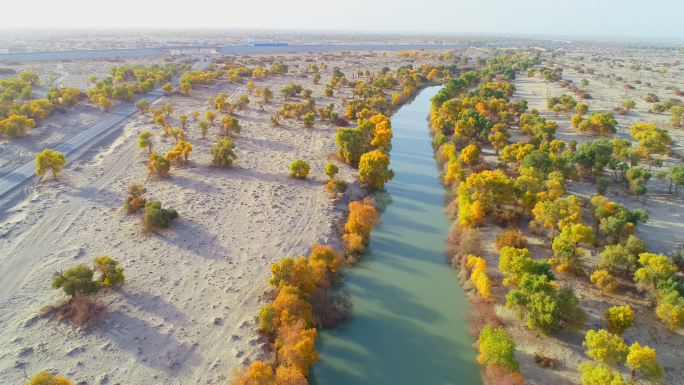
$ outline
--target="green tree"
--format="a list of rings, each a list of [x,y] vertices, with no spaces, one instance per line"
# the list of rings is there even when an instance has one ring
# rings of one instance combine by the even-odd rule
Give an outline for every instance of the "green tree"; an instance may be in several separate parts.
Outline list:
[[[198,128],[199,126],[202,136],[202,138],[205,138],[207,131],[208,133],[209,126],[207,122],[205,121],[199,121],[198,124]]]
[[[94,274],[93,270],[83,265],[79,265],[62,273],[54,278],[51,285],[53,289],[61,289],[68,295],[72,297],[77,294],[82,294],[86,295],[95,294],[100,290],[100,283],[92,279]]]
[[[345,159],[345,161],[351,164],[358,164],[362,155],[363,154],[368,151],[368,147],[365,141],[365,137],[363,133],[360,129],[339,128],[336,135],[336,142],[338,146],[338,156]]]
[[[628,385],[621,377],[619,372],[613,369],[590,362],[586,362],[579,365],[578,370],[582,375],[582,385]]]
[[[606,192],[611,183],[611,180],[607,178],[601,177],[600,177],[596,179],[596,186],[597,194],[601,195],[605,195]]]
[[[51,170],[55,180],[57,175],[61,170],[66,163],[65,157],[62,153],[54,151],[50,149],[45,149],[40,153],[36,155],[36,160],[35,165],[37,166],[36,170],[36,174],[39,175],[45,174],[49,170]]]
[[[557,266],[558,272],[572,272],[576,274],[583,274],[581,259],[586,253],[585,250],[579,247],[579,243],[588,244],[594,242],[594,237],[592,228],[581,223],[577,223],[562,228],[561,233],[553,240],[552,247],[554,254],[554,258],[551,263]]]
[[[152,230],[158,228],[165,229],[169,228],[171,221],[177,219],[179,215],[175,209],[171,210],[163,209],[160,202],[156,201],[157,202],[147,202],[146,207],[146,212],[144,218],[145,230]]]
[[[625,100],[622,104],[623,108],[624,108],[628,111],[629,111],[634,108],[635,108],[636,104],[633,100]]]
[[[684,165],[679,164],[670,168],[668,172],[668,179],[670,180],[669,191],[667,191],[671,193],[672,185],[675,184],[675,196],[679,195],[678,194],[678,186],[684,186]]]
[[[638,202],[638,196],[646,194],[648,190],[646,186],[647,182],[651,179],[652,174],[645,169],[641,168],[633,167],[628,170],[625,174],[627,181],[629,181],[629,187],[631,192],[636,195],[636,199]]]
[[[522,278],[525,274],[540,275],[545,275],[549,281],[556,279],[551,271],[551,265],[545,261],[536,261],[531,258],[531,253],[525,248],[521,249],[507,246],[501,248],[500,253],[500,259],[498,267],[502,272],[504,277],[503,283],[506,287],[512,284],[518,286]]]
[[[219,140],[216,145],[212,146],[210,151],[212,158],[212,163],[219,166],[224,167],[230,167],[234,161],[237,157],[234,151],[235,145],[230,137],[225,137]]]
[[[515,349],[515,343],[507,334],[503,326],[497,328],[493,328],[491,323],[488,323],[480,333],[478,340],[478,349],[480,354],[477,358],[480,363],[486,366],[499,365],[512,372],[519,372],[519,365],[514,355]]]
[[[310,167],[308,163],[297,158],[290,166],[290,172],[289,174],[291,178],[300,179],[306,179],[309,173]]]
[[[304,127],[310,128],[308,127],[313,127],[315,118],[314,114],[310,112],[309,112],[305,114],[303,118],[303,123]]]

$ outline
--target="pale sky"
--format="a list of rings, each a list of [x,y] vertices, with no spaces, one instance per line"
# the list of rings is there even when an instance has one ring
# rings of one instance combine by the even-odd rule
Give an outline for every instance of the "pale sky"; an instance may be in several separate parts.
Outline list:
[[[515,34],[665,38],[684,40],[684,0],[581,0],[565,1],[543,0],[340,0],[253,0],[157,1],[131,0],[103,1],[81,0],[32,0],[28,2],[20,1],[7,1],[2,5],[3,14],[18,17],[4,17],[0,28],[64,28],[85,27],[108,28],[221,28],[282,29],[373,32],[378,31],[495,34]]]

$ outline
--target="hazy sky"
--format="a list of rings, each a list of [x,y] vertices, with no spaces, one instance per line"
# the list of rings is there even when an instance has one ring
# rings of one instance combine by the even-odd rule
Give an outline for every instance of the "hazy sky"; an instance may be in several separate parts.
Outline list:
[[[0,28],[83,27],[127,28],[131,27],[220,28],[291,29],[363,31],[392,31],[454,33],[618,36],[639,37],[670,37],[684,40],[684,0],[575,0],[571,1],[537,0],[477,0],[473,1],[449,0],[259,0],[152,1],[148,0],[120,0],[109,2],[86,0],[33,0],[27,3],[20,1],[7,1],[2,7],[4,15],[23,15],[3,18]]]

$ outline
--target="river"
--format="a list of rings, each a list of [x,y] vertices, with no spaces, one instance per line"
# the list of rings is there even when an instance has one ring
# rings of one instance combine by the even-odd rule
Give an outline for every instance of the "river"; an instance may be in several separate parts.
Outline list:
[[[392,201],[381,216],[383,223],[372,231],[370,244],[360,262],[350,269],[345,287],[350,291],[354,305],[354,314],[351,320],[333,329],[320,331],[317,344],[321,360],[313,366],[309,377],[310,383],[318,385],[348,385],[352,384],[395,385],[482,384],[472,338],[467,334],[464,310],[468,307],[463,289],[458,284],[457,273],[446,264],[444,250],[450,224],[444,213],[444,189],[439,179],[426,120],[430,106],[430,99],[440,88],[432,87],[420,92],[413,102],[402,107],[391,119],[393,134],[390,165],[395,173],[394,179],[385,186]]]

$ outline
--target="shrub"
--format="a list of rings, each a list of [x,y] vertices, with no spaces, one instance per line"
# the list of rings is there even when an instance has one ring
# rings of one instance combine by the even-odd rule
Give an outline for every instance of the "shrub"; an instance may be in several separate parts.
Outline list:
[[[482,237],[479,229],[470,229],[465,227],[459,226],[458,222],[454,222],[451,227],[449,235],[446,240],[449,244],[447,254],[451,254],[450,261],[454,268],[461,268],[463,264],[467,261],[467,255],[483,255]]]
[[[332,328],[348,319],[352,316],[353,306],[350,295],[347,291],[342,291],[341,293],[331,294],[326,290],[318,290],[313,295],[311,301],[314,315],[313,322],[313,326],[317,328]]]
[[[496,225],[503,228],[512,227],[517,227],[520,216],[519,212],[515,210],[511,209],[500,209],[496,208],[492,213],[493,218]]]
[[[480,295],[484,298],[491,298],[491,282],[487,274],[487,267],[486,262],[483,258],[474,256],[475,255],[469,255],[467,260],[466,267],[472,270],[471,276],[471,280],[474,284]]]
[[[144,208],[147,201],[142,195],[146,194],[146,189],[141,185],[134,185],[129,188],[129,196],[125,199],[124,209],[129,213],[133,213]]]
[[[65,378],[59,376],[55,376],[51,373],[47,371],[43,371],[35,375],[26,385],[73,385],[73,383]]]
[[[123,273],[124,269],[118,266],[118,262],[106,256],[102,256],[94,259],[95,270],[101,272],[100,282],[106,286],[115,286],[125,281],[125,277]]]
[[[604,270],[597,270],[592,274],[590,278],[592,283],[593,283],[602,290],[603,293],[608,293],[612,294],[617,292],[618,285],[615,279],[608,271]]]
[[[602,329],[598,331],[593,330],[589,330],[582,345],[588,348],[586,354],[601,364],[612,365],[623,364],[626,360],[629,349],[621,338]]]
[[[634,318],[634,314],[631,310],[629,306],[615,306],[608,309],[604,312],[604,316],[607,322],[607,328],[610,332],[618,335],[624,333],[628,328],[632,326]]]
[[[325,186],[327,192],[329,193],[331,197],[335,198],[338,194],[342,194],[346,191],[348,186],[346,182],[342,180],[332,178]]]
[[[94,271],[86,266],[78,265],[55,277],[52,282],[51,287],[54,289],[62,289],[68,295],[73,297],[78,294],[90,295],[99,292],[100,286],[99,282],[93,280]]]
[[[309,112],[305,114],[303,118],[303,124],[305,128],[313,127],[315,119],[315,117],[313,113]]]
[[[150,156],[150,163],[146,168],[152,172],[156,172],[159,175],[161,175],[168,172],[170,169],[171,161],[167,159],[156,153],[152,153]]]
[[[226,137],[219,140],[216,145],[212,146],[210,152],[212,156],[212,164],[217,165],[223,167],[230,167],[234,161],[237,157],[234,151],[235,146],[233,141],[230,137]]]
[[[290,170],[289,177],[297,179],[306,179],[310,171],[310,167],[308,163],[304,161],[297,159],[290,166]]]
[[[510,229],[506,231],[498,234],[495,244],[500,251],[504,247],[513,247],[519,249],[524,249],[527,245],[527,240],[524,236],[521,230],[517,229]]]
[[[158,228],[165,229],[169,228],[171,221],[177,219],[179,215],[176,210],[168,210],[161,208],[161,203],[157,201],[155,202],[148,202],[146,205],[146,211],[144,221],[146,230],[152,230]]]

